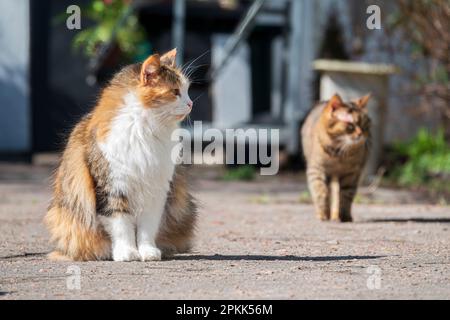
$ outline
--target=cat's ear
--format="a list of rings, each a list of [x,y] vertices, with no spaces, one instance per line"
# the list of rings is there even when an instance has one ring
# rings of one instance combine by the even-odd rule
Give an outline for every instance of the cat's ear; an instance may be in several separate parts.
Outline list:
[[[336,92],[331,98],[328,103],[329,106],[334,110],[342,106],[343,104],[343,102],[340,96]]]
[[[147,85],[159,72],[160,66],[161,64],[160,57],[158,54],[154,54],[152,55],[146,59],[142,65],[140,75],[140,81],[142,85]]]
[[[175,68],[176,62],[177,49],[175,48],[166,53],[162,56],[161,57],[161,63]]]
[[[360,109],[365,108],[371,97],[371,95],[370,93],[366,95],[357,99],[353,100],[352,102],[356,104]]]

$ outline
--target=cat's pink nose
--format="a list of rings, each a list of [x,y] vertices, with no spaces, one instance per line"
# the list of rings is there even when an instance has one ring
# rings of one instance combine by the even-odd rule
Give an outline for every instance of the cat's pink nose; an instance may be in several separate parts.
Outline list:
[[[193,106],[193,102],[191,101],[190,101],[186,104],[188,105],[191,110]]]

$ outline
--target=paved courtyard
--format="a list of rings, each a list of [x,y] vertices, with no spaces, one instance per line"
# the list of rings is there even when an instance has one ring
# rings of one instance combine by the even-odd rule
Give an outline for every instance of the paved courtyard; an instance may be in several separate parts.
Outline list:
[[[201,204],[199,225],[194,251],[162,262],[91,262],[77,263],[48,261],[45,256],[51,249],[42,220],[50,195],[50,183],[51,165],[30,166],[0,164],[0,299],[228,299],[372,299],[405,299],[450,298],[450,206],[429,205],[417,194],[380,188],[373,192],[362,189],[362,195],[354,206],[354,224],[323,223],[314,218],[312,205],[305,200],[306,187],[301,176],[285,174],[252,182],[223,182],[210,170],[193,170],[195,193]],[[79,284],[76,275],[79,271]]]

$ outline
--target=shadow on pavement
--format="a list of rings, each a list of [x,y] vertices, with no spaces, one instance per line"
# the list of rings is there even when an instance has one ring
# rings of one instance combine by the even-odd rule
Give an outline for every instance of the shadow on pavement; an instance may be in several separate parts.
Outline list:
[[[371,219],[363,221],[361,222],[366,223],[385,223],[389,222],[404,223],[410,222],[419,223],[450,223],[450,218],[383,218],[379,219]]]
[[[20,258],[38,256],[44,256],[48,254],[50,252],[38,252],[34,253],[25,253],[13,255],[5,256],[0,256],[0,260],[11,259]]]
[[[277,256],[255,255],[182,255],[180,256],[176,256],[170,259],[173,260],[208,260],[215,261],[213,260],[224,261],[237,261],[241,260],[250,261],[331,261],[354,260],[365,260],[382,258],[386,256],[328,256],[306,257],[296,256],[289,255],[285,256]]]

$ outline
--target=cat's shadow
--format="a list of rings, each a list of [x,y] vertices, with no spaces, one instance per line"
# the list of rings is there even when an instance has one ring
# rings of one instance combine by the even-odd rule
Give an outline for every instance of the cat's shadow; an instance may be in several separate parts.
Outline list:
[[[288,261],[305,261],[320,262],[333,261],[356,260],[362,260],[377,259],[382,258],[387,256],[361,256],[357,255],[337,256],[301,256],[287,255],[283,256],[275,255],[224,255],[220,254],[208,255],[204,255],[186,254],[172,257],[168,260],[198,260],[221,261]]]
[[[410,222],[415,223],[450,223],[450,218],[427,218],[413,217],[411,218],[383,218],[371,219],[365,220],[360,222],[365,223],[387,223],[391,222],[398,223],[406,223]]]

